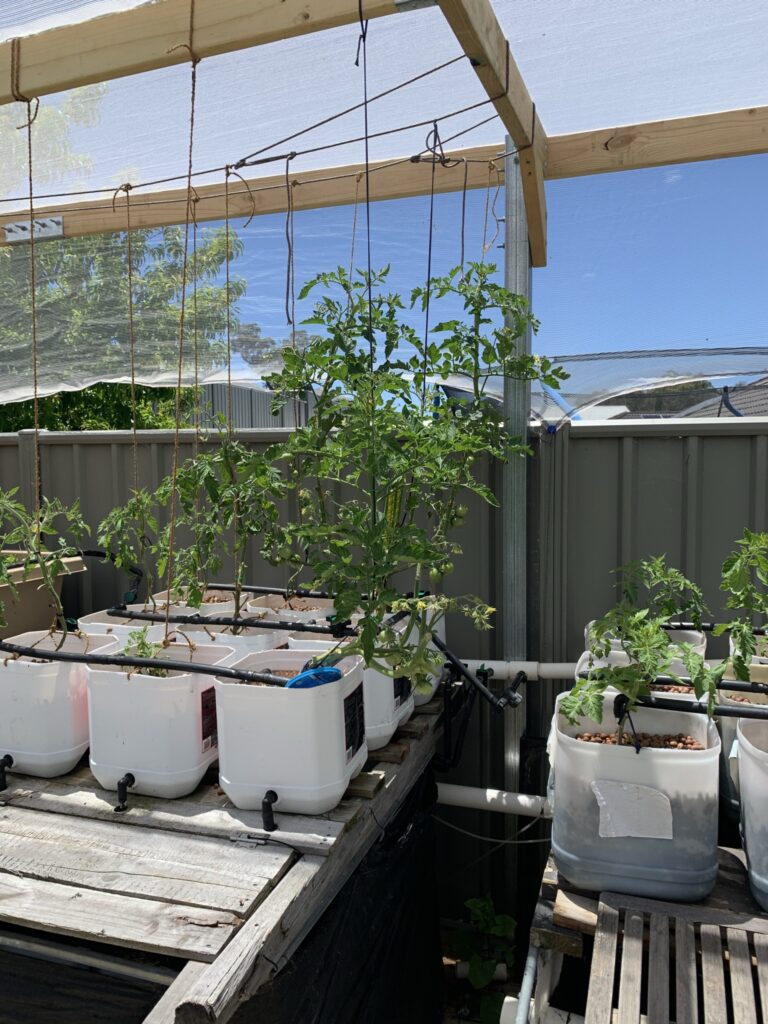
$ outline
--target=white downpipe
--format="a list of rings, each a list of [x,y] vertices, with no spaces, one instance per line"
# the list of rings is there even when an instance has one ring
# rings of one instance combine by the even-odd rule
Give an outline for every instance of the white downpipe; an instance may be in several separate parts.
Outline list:
[[[524,672],[529,680],[573,680],[576,668],[576,663],[543,663],[530,661],[497,661],[472,659],[464,662],[469,670],[474,673],[483,668],[492,669],[494,679],[507,680],[514,678],[520,671]]]
[[[543,796],[516,793],[492,789],[487,789],[443,783],[438,783],[438,803],[442,805],[489,811],[493,811],[536,818],[540,817],[549,818],[553,815],[548,801]]]

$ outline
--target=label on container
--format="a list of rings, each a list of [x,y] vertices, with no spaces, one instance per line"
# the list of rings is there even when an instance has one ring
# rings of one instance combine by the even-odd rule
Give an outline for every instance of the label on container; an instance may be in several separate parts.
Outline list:
[[[668,797],[658,789],[643,785],[603,780],[595,780],[590,784],[599,808],[599,837],[604,838],[627,837],[672,840],[673,836],[673,823],[671,805]]]
[[[411,694],[412,686],[410,678],[404,676],[393,679],[394,695],[394,704],[395,708],[399,708],[404,703],[405,703]]]
[[[214,687],[210,687],[201,693],[201,701],[202,739],[202,752],[206,753],[213,747],[217,746],[217,723],[215,693]]]
[[[363,691],[362,682],[353,692],[344,699],[345,744],[346,748],[346,760],[349,761],[353,758],[365,741],[365,729]]]

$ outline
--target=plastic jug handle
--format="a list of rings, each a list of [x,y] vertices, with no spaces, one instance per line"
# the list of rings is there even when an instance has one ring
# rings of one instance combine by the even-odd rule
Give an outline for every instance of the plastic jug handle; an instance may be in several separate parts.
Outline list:
[[[731,777],[734,783],[738,788],[739,784],[739,750],[738,737],[733,741],[729,756],[729,768]]]

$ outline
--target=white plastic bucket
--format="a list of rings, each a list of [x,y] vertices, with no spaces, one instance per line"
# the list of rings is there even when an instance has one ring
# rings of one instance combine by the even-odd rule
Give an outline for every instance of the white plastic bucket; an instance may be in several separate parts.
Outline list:
[[[171,603],[171,612],[178,614],[193,614],[198,613],[205,616],[230,616],[235,614],[236,604],[232,591],[219,591],[215,586],[206,590],[200,605],[193,605],[183,600]],[[153,605],[164,612],[168,599],[168,590],[153,595],[144,607],[148,610],[152,610]],[[245,594],[241,598],[241,608],[245,603]],[[205,600],[209,596],[215,596],[217,600]]]
[[[739,773],[734,770],[733,756],[736,750],[738,723],[744,720],[723,716],[718,721],[722,745],[723,759],[721,771],[721,796],[726,810],[734,819],[739,813],[740,787]],[[768,638],[756,637],[758,644],[758,652],[750,664],[750,680],[754,682],[768,683],[768,655],[766,655],[766,644]],[[719,691],[718,699],[721,704],[738,707],[746,702],[740,699],[747,695],[750,703],[757,705],[768,705],[768,694],[754,693],[747,694],[737,691],[730,691],[724,688]],[[723,681],[726,686],[729,679],[734,678],[730,667],[729,674]],[[729,639],[729,650],[731,657],[734,652],[732,640]]]
[[[631,714],[637,732],[691,735],[706,747],[701,751],[643,748],[638,755],[632,746],[613,746],[584,742],[574,737],[585,732],[613,731],[615,720],[607,707],[602,725],[586,718],[574,727],[558,712],[564,693],[557,699],[552,731],[557,740],[550,747],[551,771],[549,799],[553,807],[552,849],[559,872],[574,886],[595,891],[610,890],[655,898],[693,901],[704,898],[711,890],[717,877],[718,770],[721,744],[715,725],[702,714],[637,708]]]
[[[209,646],[230,649],[232,653],[219,663],[226,666],[230,665],[251,653],[288,647],[288,638],[293,635],[286,630],[252,627],[244,628],[238,635],[228,632],[229,627],[217,626],[206,628],[194,626],[190,635],[196,643],[204,643]]]
[[[334,614],[334,605],[332,600],[327,598],[313,598],[296,596],[288,599],[279,594],[261,595],[249,601],[246,606],[246,615],[288,622],[316,622],[320,624],[326,624],[327,619]]]
[[[666,631],[671,645],[690,644],[694,650],[703,657],[706,653],[707,641],[706,635],[703,631],[674,629]],[[597,620],[591,620],[585,627],[584,635],[585,639],[585,647],[590,650],[591,630]],[[612,650],[617,651],[622,650],[621,642],[617,637],[610,640]]]
[[[768,811],[766,807],[766,795],[768,791],[768,721],[737,719],[738,770],[741,795],[741,833],[746,854],[750,887],[755,898],[764,910],[768,910]]]
[[[146,638],[152,642],[160,642],[165,634],[165,627],[163,623],[155,623],[129,618],[123,618],[108,615],[106,609],[83,616],[78,619],[78,628],[87,634],[111,636],[118,638],[122,642],[126,641],[131,632],[147,629]],[[130,606],[137,610],[144,610],[144,606]]]
[[[0,699],[3,705],[0,720],[0,756],[9,754],[15,759],[11,771],[48,778],[64,774],[72,770],[88,748],[88,722],[86,680],[86,669],[84,664],[52,661],[40,664],[28,659],[0,656]],[[61,649],[66,652],[109,654],[118,648],[118,639],[105,636],[89,636],[85,638],[69,633]],[[56,638],[46,631],[22,634],[8,639],[10,643],[26,646],[34,645],[42,657],[56,647]]]
[[[236,806],[245,809],[259,809],[268,790],[277,793],[276,810],[312,814],[324,813],[337,805],[352,778],[359,773],[367,758],[363,701],[363,660],[352,656],[337,663],[343,678],[311,689],[289,689],[279,686],[239,683],[233,680],[217,679],[215,684],[220,747],[220,785]],[[305,650],[260,652],[241,659],[235,667],[250,671],[299,673],[308,658]]]
[[[192,792],[200,782],[207,767],[218,757],[214,676],[195,673],[192,666],[188,672],[174,672],[166,677],[157,677],[119,668],[90,667],[88,671],[88,709],[91,743],[90,763],[93,774],[104,789],[115,789],[119,780],[129,771],[136,780],[130,792],[168,798],[175,798]],[[231,648],[197,645],[193,654],[194,662],[215,665],[231,658]],[[158,660],[190,660],[190,647],[182,641],[165,649],[158,655]]]
[[[586,651],[581,655],[577,663],[574,675],[575,680],[579,681],[582,675],[593,669],[608,667],[626,667],[631,661],[625,652],[618,650],[611,650],[606,658],[599,658]],[[667,696],[671,699],[676,699],[694,702],[706,701],[706,696],[699,699],[691,688],[688,692],[669,691],[651,686],[651,692],[660,697]],[[688,677],[688,671],[681,660],[673,660],[665,674],[678,676],[683,678]],[[612,687],[607,687],[606,695],[615,695],[618,691]],[[610,706],[606,699],[606,712],[610,712]]]
[[[414,707],[414,697],[409,680],[395,680],[374,669],[365,669],[363,676],[364,693],[366,742],[369,750],[379,750],[389,742],[399,725],[412,715]],[[309,633],[299,633],[288,637],[288,649],[309,652],[326,651],[335,648],[339,642]]]

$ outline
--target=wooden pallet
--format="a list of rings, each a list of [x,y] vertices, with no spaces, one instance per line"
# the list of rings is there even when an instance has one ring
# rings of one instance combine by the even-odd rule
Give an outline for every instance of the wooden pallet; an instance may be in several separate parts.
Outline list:
[[[756,1024],[768,1021],[768,919],[753,919],[747,928],[728,923],[736,916],[703,908],[602,893],[599,900],[585,1024],[604,1024],[615,1019],[625,1024],[657,1024],[705,1022],[709,1024]]]
[[[130,795],[126,812],[114,812],[115,793],[101,790],[85,762],[67,776],[48,780],[9,774],[9,785],[0,798],[0,923],[73,938],[202,963],[213,961],[266,908],[268,921],[295,898],[306,899],[308,913],[317,910],[315,891],[332,893],[334,884],[342,885],[380,828],[427,764],[434,750],[437,718],[423,714],[402,730],[391,747],[376,755],[339,805],[327,814],[315,816],[275,813],[278,831],[265,833],[260,812],[235,809],[211,777],[192,794],[177,801]]]

